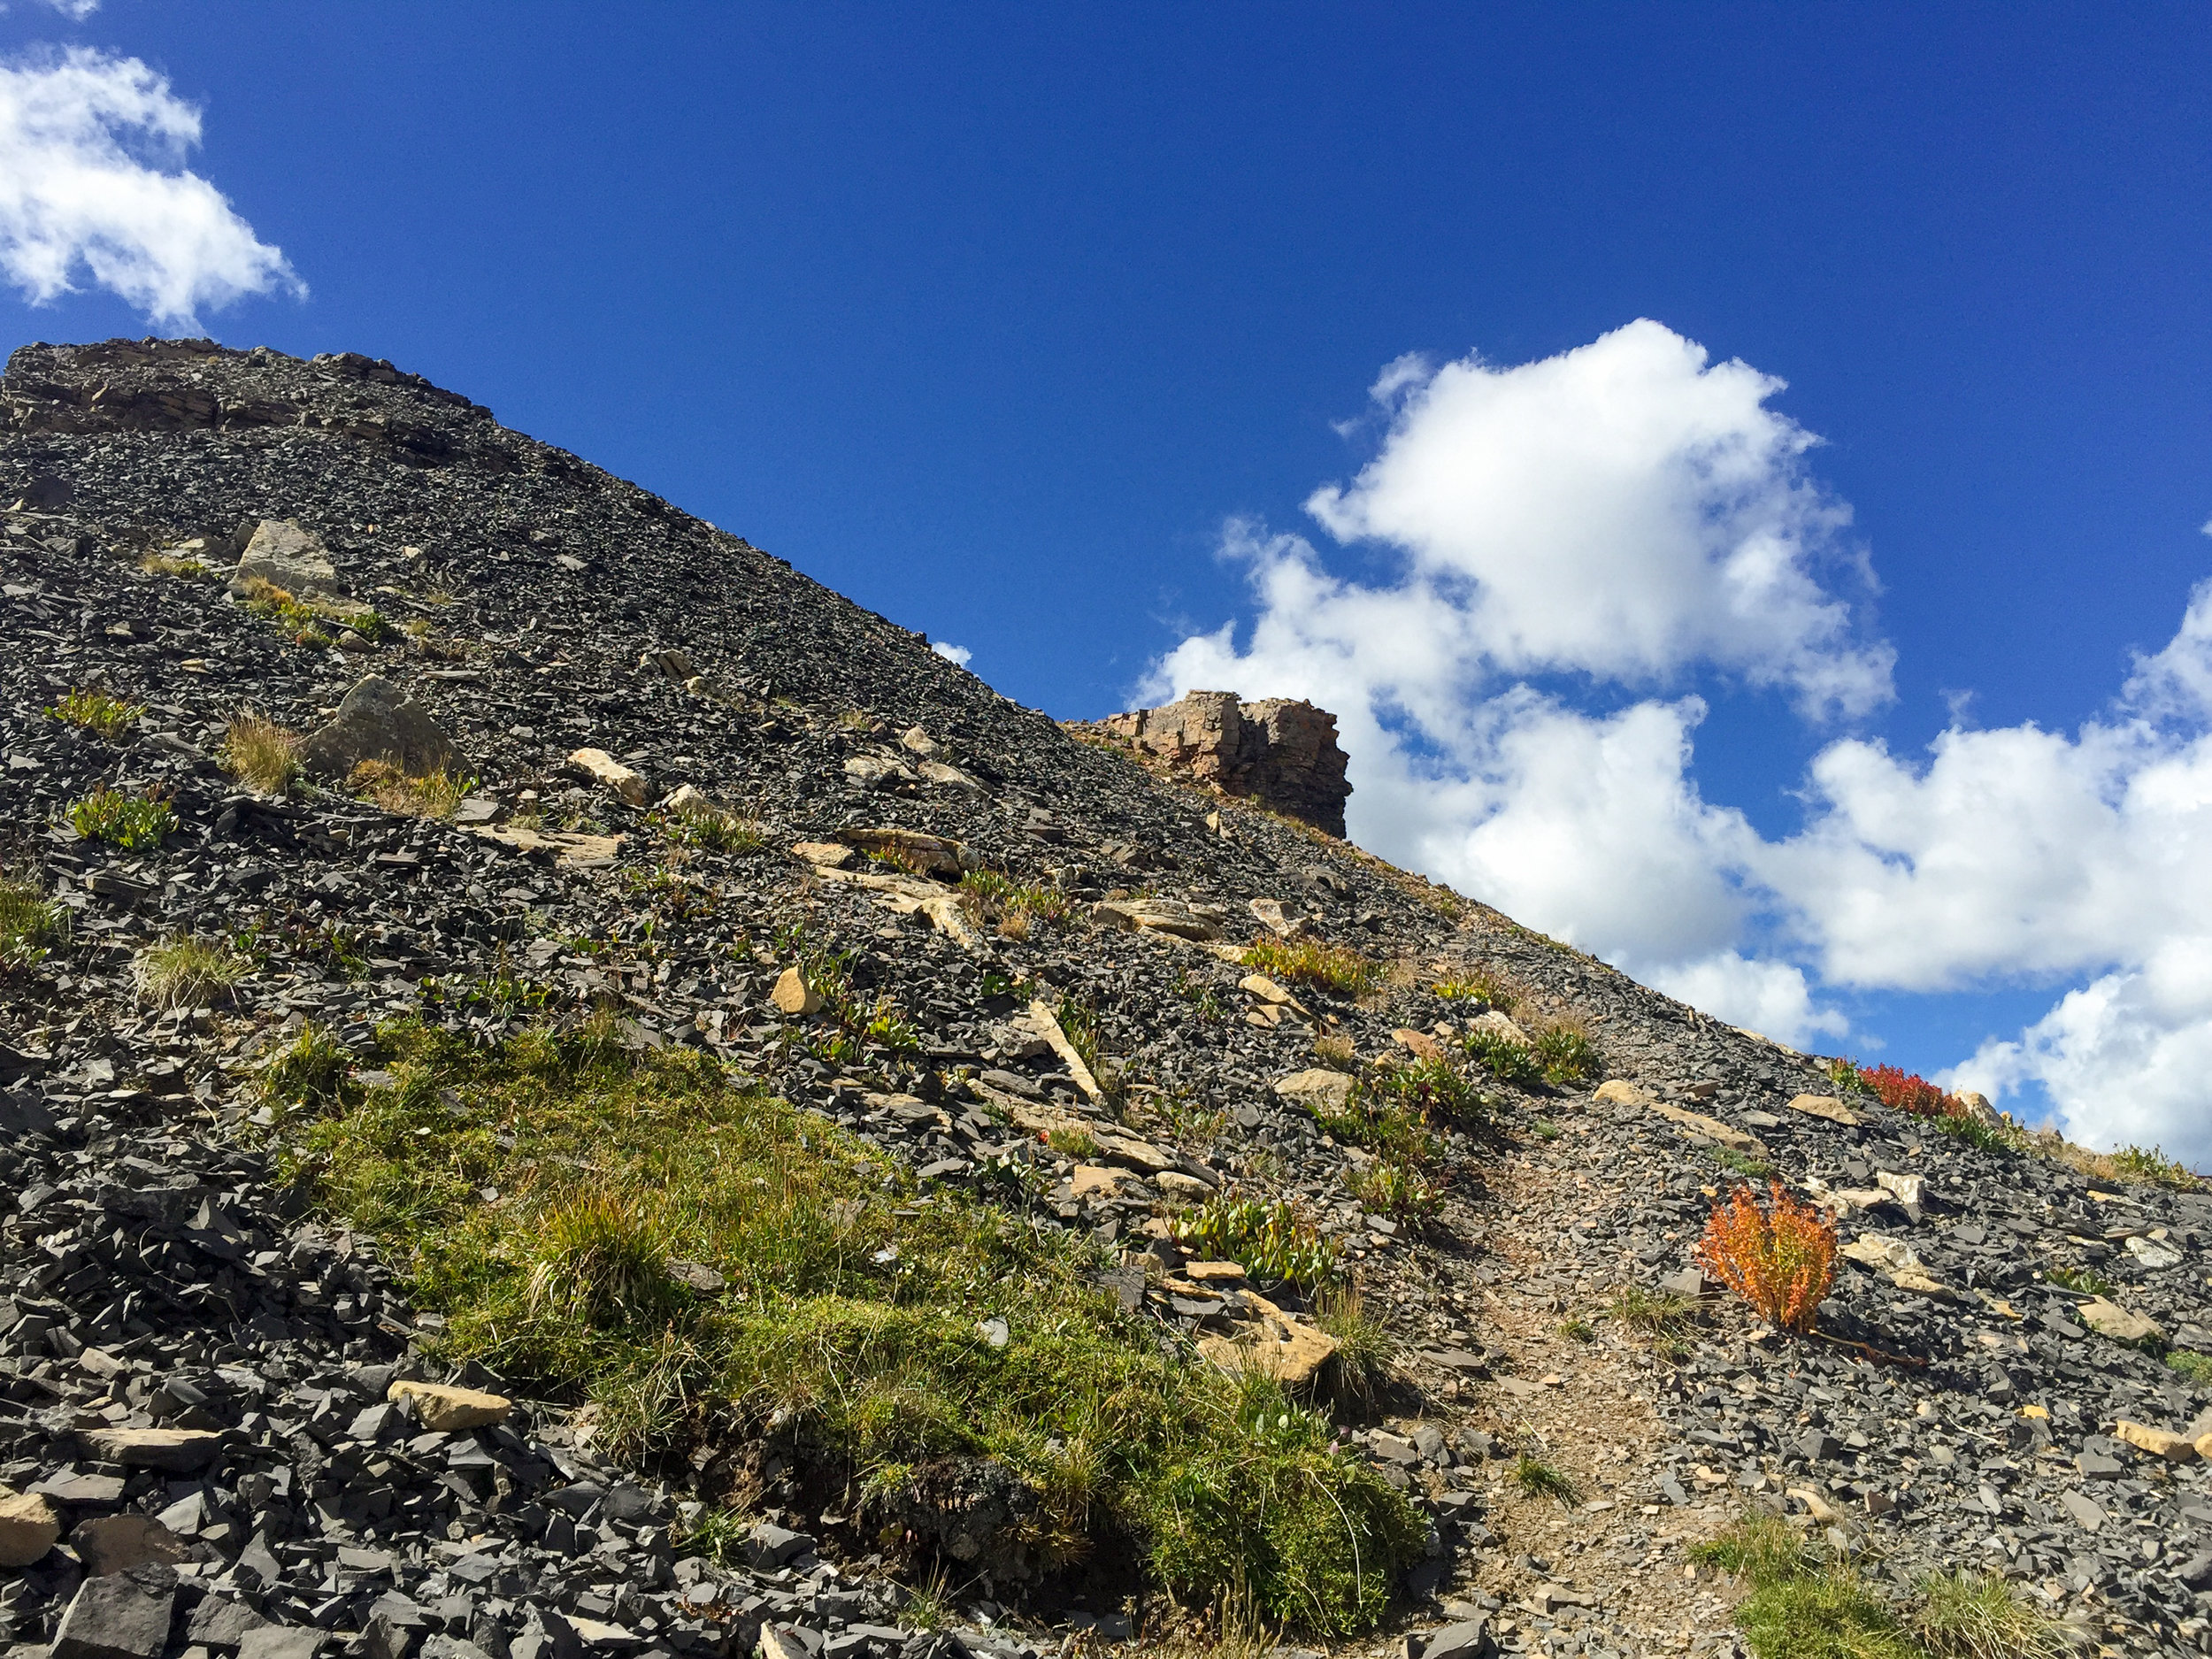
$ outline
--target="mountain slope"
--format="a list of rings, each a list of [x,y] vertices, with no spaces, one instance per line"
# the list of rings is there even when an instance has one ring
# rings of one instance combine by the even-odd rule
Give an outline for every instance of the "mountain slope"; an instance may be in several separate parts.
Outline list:
[[[1718,1640],[1743,1584],[1685,1574],[1686,1554],[1748,1508],[1790,1515],[1816,1544],[1878,1550],[1873,1604],[1918,1617],[1917,1571],[1982,1569],[2130,1650],[2205,1651],[2202,1463],[2134,1450],[2117,1426],[2203,1431],[2196,1376],[2151,1352],[2201,1340],[2201,1200],[2055,1162],[2000,1126],[1967,1139],[1838,1090],[1828,1071],[1306,826],[1203,789],[1098,729],[1063,729],[763,552],[380,362],[122,341],[16,352],[1,388],[3,858],[45,926],[0,979],[12,1218],[0,1225],[1,1480],[46,1492],[77,1552],[39,1555],[0,1594],[19,1642],[136,1616],[148,1652],[240,1644],[243,1625],[360,1634],[371,1651],[703,1650],[931,1647],[895,1578],[944,1580],[972,1647],[1171,1627],[1164,1589],[1202,1605],[1232,1584],[1316,1633],[1448,1624],[1429,1650],[1664,1651]],[[1854,1245],[1813,1338],[1764,1337],[1737,1303],[1656,1307],[1732,1176],[1759,1168],[1827,1202]],[[503,1425],[444,1431],[393,1386],[446,1376],[526,1399]],[[158,1513],[171,1563],[96,1595],[101,1527]],[[399,701],[453,746],[445,776],[373,765]],[[2081,1312],[2093,1276],[2160,1330],[2116,1340]],[[157,1453],[97,1437],[179,1424],[208,1440]],[[287,783],[281,744],[316,733],[324,776]],[[249,787],[246,714],[277,766]]]

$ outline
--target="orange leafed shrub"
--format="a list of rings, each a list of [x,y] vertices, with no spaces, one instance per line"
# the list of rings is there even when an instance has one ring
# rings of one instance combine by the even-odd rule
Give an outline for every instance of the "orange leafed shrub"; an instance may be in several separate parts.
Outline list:
[[[1917,1116],[1931,1117],[1963,1115],[1963,1105],[1938,1087],[1916,1074],[1906,1073],[1899,1067],[1886,1064],[1860,1071],[1861,1077],[1884,1105]]]
[[[1724,1202],[1716,1205],[1696,1253],[1699,1262],[1776,1327],[1801,1334],[1811,1331],[1816,1309],[1832,1284],[1837,1239],[1835,1228],[1815,1206],[1797,1202],[1778,1183],[1773,1183],[1770,1204],[1763,1208],[1749,1187],[1737,1187]]]

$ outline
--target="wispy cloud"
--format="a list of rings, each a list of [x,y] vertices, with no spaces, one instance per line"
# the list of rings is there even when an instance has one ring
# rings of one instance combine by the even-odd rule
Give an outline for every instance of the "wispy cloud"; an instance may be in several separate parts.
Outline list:
[[[119,296],[158,325],[195,327],[202,308],[219,307],[246,295],[280,290],[303,295],[305,288],[278,248],[263,242],[212,185],[181,165],[202,134],[199,111],[176,96],[166,79],[141,61],[82,49],[0,64],[0,273],[35,303],[48,303],[88,280]]]

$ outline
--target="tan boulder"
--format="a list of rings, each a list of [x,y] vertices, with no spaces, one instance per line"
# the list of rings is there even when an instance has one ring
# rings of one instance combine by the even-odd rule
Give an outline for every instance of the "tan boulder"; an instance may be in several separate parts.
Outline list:
[[[1676,1125],[1694,1140],[1717,1143],[1748,1156],[1764,1153],[1763,1145],[1748,1133],[1709,1117],[1656,1101],[1647,1102],[1649,1111]]]
[[[1197,1340],[1200,1354],[1226,1371],[1256,1371],[1290,1387],[1306,1384],[1338,1349],[1338,1340],[1294,1314],[1286,1313],[1257,1294],[1247,1290],[1244,1300],[1258,1315],[1234,1335],[1203,1335]]]
[[[1427,1062],[1441,1063],[1447,1058],[1445,1048],[1437,1039],[1428,1033],[1409,1028],[1397,1028],[1392,1032],[1393,1040],[1417,1060]]]
[[[1839,1097],[1801,1094],[1792,1098],[1787,1103],[1788,1109],[1847,1126],[1855,1126],[1862,1121]]]
[[[629,805],[641,808],[648,800],[649,787],[645,776],[603,750],[596,748],[582,748],[573,751],[568,758],[569,765],[582,772]]]
[[[241,596],[250,594],[257,580],[278,588],[299,598],[345,599],[335,567],[321,538],[295,521],[265,519],[259,523],[242,551],[232,579],[231,592]]]
[[[453,1432],[504,1423],[512,1407],[508,1398],[481,1391],[402,1379],[390,1384],[387,1398],[391,1401],[412,1400],[419,1420],[433,1432]]]
[[[849,846],[836,842],[802,841],[793,845],[789,849],[793,854],[810,864],[820,869],[841,869],[850,864],[856,856],[855,849]]]
[[[2147,1316],[2128,1310],[2099,1295],[2080,1303],[2076,1311],[2090,1328],[2112,1340],[2123,1342],[2162,1341],[2167,1335],[2162,1326]]]
[[[1280,1078],[1271,1087],[1279,1096],[1315,1114],[1341,1114],[1348,1108],[1355,1079],[1346,1073],[1325,1068],[1311,1068]]]
[[[2117,1423],[2114,1431],[2116,1438],[2171,1463],[2193,1462],[2199,1455],[2198,1446],[2184,1435],[2123,1419]]]
[[[1601,1083],[1594,1093],[1593,1098],[1597,1103],[1639,1107],[1651,1104],[1652,1095],[1637,1085],[1625,1079],[1613,1079]]]
[[[127,1428],[81,1431],[81,1437],[103,1461],[178,1473],[195,1472],[213,1463],[220,1450],[221,1435],[212,1431]]]
[[[1302,926],[1302,918],[1288,911],[1279,900],[1270,899],[1249,900],[1248,907],[1253,916],[1272,933],[1286,938],[1294,936]]]
[[[45,1496],[21,1494],[4,1486],[0,1486],[0,1568],[23,1568],[35,1564],[47,1554],[61,1535],[62,1517],[58,1509]]]
[[[807,982],[798,968],[795,966],[783,971],[772,988],[770,1000],[778,1010],[787,1017],[806,1017],[818,1012],[825,1004],[820,993]]]

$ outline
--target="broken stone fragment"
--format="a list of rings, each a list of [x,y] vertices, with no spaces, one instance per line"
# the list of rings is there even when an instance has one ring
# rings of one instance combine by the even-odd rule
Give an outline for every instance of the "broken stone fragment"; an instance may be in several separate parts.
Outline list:
[[[1654,1114],[1678,1126],[1691,1140],[1718,1144],[1747,1156],[1763,1156],[1766,1148],[1755,1136],[1722,1121],[1663,1102],[1647,1101],[1647,1107]]]
[[[381,762],[412,778],[457,771],[461,764],[460,753],[428,713],[396,686],[380,677],[369,676],[357,682],[346,695],[332,721],[308,737],[301,748],[301,764],[310,774],[326,781],[342,781],[364,762]]]
[[[770,1001],[786,1017],[799,1018],[810,1016],[819,1011],[824,1005],[824,1000],[819,992],[808,983],[799,969],[795,966],[783,970],[772,990]]]
[[[234,595],[245,596],[257,579],[300,597],[346,598],[338,582],[337,572],[321,539],[293,520],[262,519],[240,556],[229,588]]]
[[[849,846],[835,842],[800,841],[789,848],[794,856],[818,868],[833,870],[841,869],[850,864],[856,856],[855,849]]]
[[[62,1517],[58,1509],[44,1495],[25,1495],[0,1485],[0,1568],[24,1568],[39,1562],[59,1539]]]
[[[86,1578],[64,1615],[51,1647],[51,1659],[157,1659],[167,1644],[177,1595],[173,1569],[142,1566],[132,1571]]]
[[[406,1379],[396,1379],[389,1385],[387,1396],[391,1402],[411,1401],[418,1418],[426,1429],[439,1432],[457,1432],[474,1428],[495,1426],[506,1421],[512,1406],[508,1398],[484,1391]]]
[[[2192,1462],[2198,1456],[2198,1448],[2193,1440],[2184,1435],[2122,1419],[2117,1422],[2114,1431],[2116,1438],[2171,1463]]]
[[[1839,1097],[1801,1093],[1787,1102],[1787,1109],[1847,1126],[1857,1126],[1861,1120]]]
[[[594,780],[628,805],[642,808],[648,798],[649,787],[645,775],[611,757],[607,751],[595,748],[580,748],[569,756],[568,764]]]
[[[1248,901],[1248,908],[1255,918],[1271,932],[1280,937],[1289,938],[1296,934],[1302,926],[1302,919],[1287,911],[1282,902],[1275,899],[1257,898]]]
[[[102,1429],[80,1432],[82,1439],[104,1461],[130,1467],[145,1467],[179,1473],[197,1471],[214,1461],[221,1450],[221,1434],[211,1431],[146,1428],[142,1429]]]
[[[139,1515],[125,1514],[95,1518],[82,1522],[70,1534],[70,1543],[83,1562],[88,1575],[97,1576],[123,1571],[150,1561],[173,1564],[188,1558],[188,1546],[158,1520]]]
[[[2112,1340],[2127,1343],[2165,1340],[2164,1327],[2147,1316],[2132,1311],[2098,1295],[2083,1302],[2075,1311],[2090,1328]]]
[[[1199,942],[1217,940],[1222,934],[1223,913],[1217,907],[1157,898],[1138,898],[1124,900],[1103,900],[1092,906],[1094,919],[1127,930],[1158,934]]]
[[[1316,1114],[1341,1115],[1348,1107],[1354,1079],[1348,1074],[1325,1068],[1311,1068],[1279,1079],[1272,1087],[1278,1095]]]

